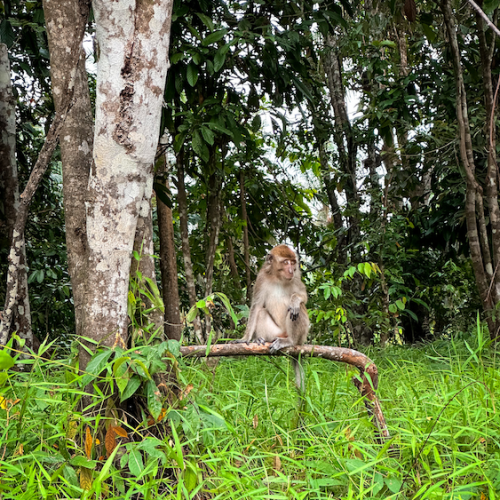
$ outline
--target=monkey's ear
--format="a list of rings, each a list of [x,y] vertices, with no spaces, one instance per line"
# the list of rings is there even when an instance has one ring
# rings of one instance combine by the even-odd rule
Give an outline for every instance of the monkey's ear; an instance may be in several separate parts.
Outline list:
[[[273,256],[270,252],[269,255],[268,253],[265,260],[267,264],[270,264],[273,260]]]

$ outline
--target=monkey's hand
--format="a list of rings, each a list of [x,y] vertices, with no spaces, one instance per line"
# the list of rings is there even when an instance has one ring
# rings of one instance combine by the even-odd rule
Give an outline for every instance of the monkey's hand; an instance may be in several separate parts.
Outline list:
[[[300,311],[301,300],[298,296],[294,294],[292,296],[290,305],[288,309],[290,313],[290,318],[292,321],[296,321],[298,319]]]

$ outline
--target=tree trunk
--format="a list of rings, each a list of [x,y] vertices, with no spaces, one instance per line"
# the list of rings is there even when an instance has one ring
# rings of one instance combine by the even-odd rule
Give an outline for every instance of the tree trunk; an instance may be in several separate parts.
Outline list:
[[[168,339],[181,340],[182,328],[180,313],[180,303],[178,285],[178,276],[172,210],[156,196],[157,204],[158,221],[160,245],[160,262],[162,289],[163,300],[165,309],[165,334]],[[166,159],[163,153],[161,160],[160,172],[165,176],[165,184],[167,188],[169,187],[168,174],[166,167]]]
[[[16,159],[15,100],[12,91],[7,45],[0,43],[0,201],[3,205],[3,213],[5,217],[5,230],[4,234],[8,235],[7,241],[10,249],[14,242],[13,233],[19,210],[20,202]],[[19,259],[17,271],[17,299],[13,307],[11,324],[7,334],[16,331],[20,338],[25,340],[25,346],[33,349],[33,335],[31,327],[31,319],[27,277],[25,242],[24,233],[19,236]]]
[[[143,203],[149,203],[152,194],[153,166],[159,135],[160,120],[167,69],[172,4],[172,0],[153,0],[148,3],[139,2],[135,4],[120,0],[111,3],[100,0],[94,0],[93,5],[99,54],[97,69],[95,134],[93,158],[94,162],[89,181],[89,200],[87,206],[87,225],[89,260],[86,305],[87,317],[86,336],[104,345],[127,347],[127,301],[132,252],[137,225]],[[89,357],[82,348],[80,367],[85,367]]]
[[[247,291],[246,294],[246,302],[250,305],[252,298],[252,285],[250,263],[249,243],[248,224],[248,220],[246,204],[245,175],[244,170],[240,170],[240,195],[242,212],[243,228],[244,263],[245,264],[246,286]]]
[[[467,105],[466,95],[455,23],[449,0],[442,0],[441,6],[449,40],[456,80],[457,115],[460,144],[460,156],[466,175],[466,190],[465,213],[472,264],[479,293],[482,301],[491,338],[497,339],[500,323],[496,318],[495,307],[498,302],[498,273],[493,271],[492,260],[490,252],[482,196],[482,188],[478,183],[475,177],[475,168]],[[491,179],[490,164],[489,162],[487,182],[493,182],[496,186],[496,170]],[[495,242],[497,236],[494,241],[493,252],[497,253]],[[492,201],[488,194],[488,201]],[[490,282],[492,285],[490,294]],[[498,202],[494,200],[494,205]]]
[[[235,258],[234,249],[232,239],[230,235],[226,234],[225,238],[227,250],[228,261],[229,263],[230,273],[233,279],[236,286],[240,289],[239,274]]]
[[[181,243],[184,262],[184,269],[187,289],[190,303],[190,307],[194,307],[197,301],[195,282],[191,258],[188,227],[188,212],[187,197],[185,185],[185,175],[184,160],[185,162],[184,148],[181,148],[176,158],[178,177],[178,181],[177,186],[181,236]],[[193,322],[195,333],[195,337],[200,344],[205,340],[202,332],[200,319],[197,316]]]
[[[338,150],[340,167],[343,174],[344,188],[349,214],[349,223],[348,232],[350,245],[356,244],[360,238],[359,217],[359,198],[357,190],[357,173],[356,169],[357,153],[357,146],[347,112],[345,100],[345,92],[342,80],[342,66],[335,36],[328,35],[326,42],[324,61],[324,66],[327,78],[327,85],[329,89],[331,104],[334,111],[334,139]]]
[[[209,177],[208,182],[207,210],[206,221],[207,226],[205,264],[206,268],[205,273],[205,296],[212,294],[215,256],[218,244],[219,233],[221,225],[221,198],[222,180],[221,175],[215,167],[216,150],[214,146],[212,151],[211,166],[212,172]],[[211,331],[211,316],[205,315],[205,334],[207,339]]]
[[[85,292],[88,259],[87,250],[85,200],[92,160],[93,138],[93,119],[85,63],[85,55],[78,36],[84,30],[88,15],[88,6],[76,0],[43,0],[44,11],[50,54],[50,63],[52,90],[56,112],[63,106],[63,97],[73,70],[72,62],[78,56],[78,62],[74,75],[74,101],[61,132],[63,139],[60,143],[62,164],[64,208],[68,262],[68,268],[71,280],[75,311],[76,334],[82,337],[84,330],[85,308]]]
[[[56,114],[51,124],[43,145],[25,188],[20,197],[20,201],[12,233],[11,247],[8,259],[10,263],[8,269],[4,308],[0,325],[0,343],[4,345],[7,341],[18,297],[19,281],[19,271],[22,261],[22,256],[24,245],[24,231],[29,212],[29,208],[33,197],[43,176],[46,171],[53,153],[57,145],[65,119],[73,103],[74,78],[67,82],[68,86],[64,93],[63,99],[64,103],[60,110]],[[79,55],[75,49],[73,59],[70,66],[75,68],[77,64]],[[84,36],[83,31],[79,34]]]
[[[146,315],[148,320],[147,324],[141,326],[148,327],[151,323],[153,326],[147,329],[147,336],[154,333],[162,340],[164,336],[164,314],[160,302],[159,291],[157,285],[154,254],[152,212],[151,205],[151,198],[144,200],[141,207],[135,235],[134,246],[134,251],[140,255],[140,260],[132,259],[131,270],[131,276],[137,283],[139,289],[147,289],[157,300],[153,300],[141,293],[141,299],[145,304],[146,309],[150,310]],[[148,278],[154,284],[150,286],[145,279]]]

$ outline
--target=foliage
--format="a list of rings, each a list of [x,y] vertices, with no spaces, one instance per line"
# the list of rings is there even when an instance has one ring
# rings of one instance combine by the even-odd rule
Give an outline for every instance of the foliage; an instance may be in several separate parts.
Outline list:
[[[352,371],[320,359],[303,360],[307,375],[307,392],[298,410],[288,361],[283,357],[271,362],[261,358],[223,359],[216,368],[208,368],[203,362],[174,359],[175,343],[126,351],[100,351],[83,377],[77,377],[71,359],[47,360],[47,345],[43,344],[37,356],[21,362],[27,371],[12,371],[9,351],[0,351],[0,367],[6,375],[0,388],[2,493],[4,499],[40,497],[47,498],[173,498],[192,498],[197,494],[219,499],[276,497],[304,499],[349,498],[385,498],[397,493],[403,498],[425,499],[444,498],[496,498],[500,493],[500,446],[497,437],[500,432],[495,399],[500,382],[497,361],[485,339],[482,327],[478,327],[476,338],[452,339],[415,348],[394,347],[369,352],[381,374],[379,393],[392,437],[389,443],[377,444],[362,401],[351,384]],[[95,385],[90,408],[99,409],[107,397],[102,390],[104,384],[123,399],[136,376],[142,381],[135,394],[145,403],[136,419],[109,406],[105,414],[79,411],[83,385],[93,378]],[[172,404],[163,398],[157,420],[150,415],[155,407],[146,389],[156,368],[166,364],[176,367],[182,392]]]

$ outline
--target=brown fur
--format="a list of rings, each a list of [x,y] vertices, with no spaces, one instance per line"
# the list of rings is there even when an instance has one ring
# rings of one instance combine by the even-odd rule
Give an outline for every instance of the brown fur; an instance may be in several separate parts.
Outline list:
[[[305,344],[309,327],[309,320],[306,307],[307,297],[306,287],[301,280],[300,270],[296,253],[286,245],[279,245],[272,249],[258,274],[254,288],[253,297],[247,328],[244,337],[236,342],[272,342],[269,352],[273,353],[285,347]],[[303,374],[300,366],[295,359],[296,381],[299,389],[303,389]]]

